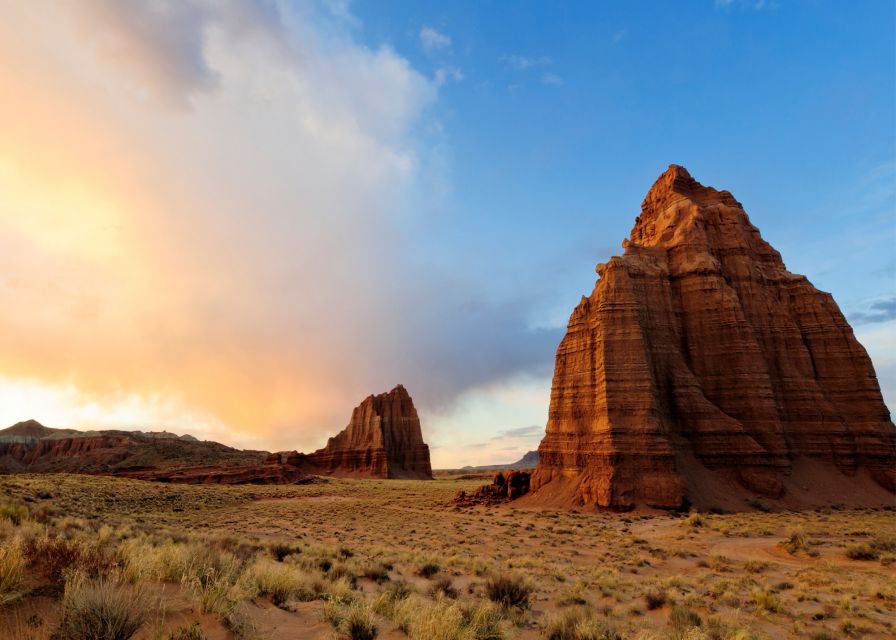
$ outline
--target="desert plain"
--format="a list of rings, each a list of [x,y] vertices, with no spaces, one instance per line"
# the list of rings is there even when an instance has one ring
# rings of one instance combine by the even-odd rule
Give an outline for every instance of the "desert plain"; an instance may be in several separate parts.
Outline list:
[[[781,511],[757,500],[738,513],[637,510],[629,513],[521,507],[513,503],[459,507],[452,501],[458,490],[471,490],[483,483],[483,474],[441,474],[431,481],[327,478],[303,485],[179,485],[100,476],[20,474],[0,478],[0,639],[83,637],[76,613],[92,605],[123,626],[137,625],[135,639],[316,638],[509,639],[686,638],[888,638],[896,632],[896,539],[891,508],[827,508]]]

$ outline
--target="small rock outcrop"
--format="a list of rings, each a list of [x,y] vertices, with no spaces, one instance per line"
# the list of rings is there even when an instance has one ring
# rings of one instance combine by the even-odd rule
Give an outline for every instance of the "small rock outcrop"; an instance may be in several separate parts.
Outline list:
[[[335,436],[331,437],[325,447],[307,456],[309,462],[323,474],[384,478],[430,479],[432,475],[429,448],[423,440],[420,422],[411,397],[401,384],[387,393],[367,397],[353,412],[347,427]]]
[[[481,486],[469,493],[463,490],[458,491],[453,502],[460,506],[469,506],[483,504],[495,504],[514,500],[528,493],[530,489],[531,472],[512,470],[507,472],[499,472],[494,476],[491,484]]]
[[[557,351],[546,434],[539,448],[540,463],[532,479],[532,490],[542,501],[627,509],[639,504],[675,509],[701,491],[696,477],[706,469],[754,493],[781,499],[786,480],[801,457],[849,477],[865,473],[888,492],[896,489],[896,431],[882,397],[871,361],[830,294],[817,290],[805,277],[788,272],[779,253],[765,241],[732,194],[701,185],[681,166],[671,165],[650,189],[621,256],[596,266],[599,278],[591,295],[583,298],[570,317],[567,332]]]

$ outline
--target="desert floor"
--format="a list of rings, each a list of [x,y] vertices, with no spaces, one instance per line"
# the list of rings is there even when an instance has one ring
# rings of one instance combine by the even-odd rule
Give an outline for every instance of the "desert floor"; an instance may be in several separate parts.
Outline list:
[[[328,480],[296,486],[188,486],[76,475],[15,475],[0,477],[0,638],[80,638],[114,626],[108,637],[161,639],[240,638],[413,638],[421,640],[523,638],[586,640],[593,638],[882,638],[896,635],[896,511],[829,509],[778,513],[759,510],[734,514],[600,513],[516,508],[512,506],[456,508],[451,501],[457,491],[483,484],[482,478],[441,477],[433,481]]]

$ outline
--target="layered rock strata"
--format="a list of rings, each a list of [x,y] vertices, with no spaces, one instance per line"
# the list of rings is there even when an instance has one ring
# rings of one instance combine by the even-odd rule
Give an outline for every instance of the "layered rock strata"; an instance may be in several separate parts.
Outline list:
[[[794,460],[801,456],[822,460],[846,475],[868,472],[881,487],[893,492],[896,479],[896,431],[884,404],[872,364],[831,295],[815,288],[805,277],[788,272],[779,253],[765,241],[732,194],[700,185],[681,167],[673,165],[652,185],[621,255],[597,266],[599,279],[591,295],[583,298],[571,315],[566,334],[557,351],[546,434],[539,448],[540,463],[532,479],[532,490],[581,504],[624,509],[640,504],[669,508],[682,506],[689,488],[689,465],[697,464],[724,474],[752,492],[779,498]]]
[[[429,449],[423,440],[420,422],[411,397],[401,384],[387,393],[369,396],[353,411],[348,426],[342,431],[329,439],[325,447],[307,456],[309,462],[324,474],[387,478],[407,478],[428,479],[432,477]]]

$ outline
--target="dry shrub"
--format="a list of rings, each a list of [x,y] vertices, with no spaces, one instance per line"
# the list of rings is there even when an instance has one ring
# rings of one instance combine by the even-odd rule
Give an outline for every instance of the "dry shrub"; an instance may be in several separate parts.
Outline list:
[[[847,557],[854,560],[877,560],[880,556],[880,552],[876,549],[867,543],[859,543],[847,547],[846,552]]]
[[[138,592],[107,580],[90,582],[82,572],[70,574],[66,581],[63,602],[62,618],[56,635],[61,638],[100,640],[126,640],[132,637],[144,623],[146,615],[146,608],[143,596]]]
[[[664,589],[655,588],[645,593],[644,598],[648,610],[654,610],[663,607],[666,603],[668,598],[667,593]]]
[[[57,583],[62,582],[69,572],[78,571],[83,572],[88,578],[96,580],[109,577],[116,566],[115,557],[107,551],[85,541],[68,539],[61,536],[43,536],[30,539],[26,544],[25,553],[50,581]]]
[[[542,627],[541,637],[545,640],[621,640],[621,636],[612,628],[595,618],[583,608],[568,609],[559,615],[547,617]]]
[[[450,578],[446,576],[440,576],[434,580],[429,592],[431,596],[436,597],[440,595],[452,599],[456,599],[459,595]]]
[[[529,598],[533,591],[532,585],[524,578],[516,575],[503,574],[487,578],[485,585],[486,596],[492,601],[505,608],[514,608],[525,609],[529,607]]]
[[[418,575],[425,578],[429,579],[441,570],[440,565],[432,562],[427,562],[420,567],[418,571]]]

